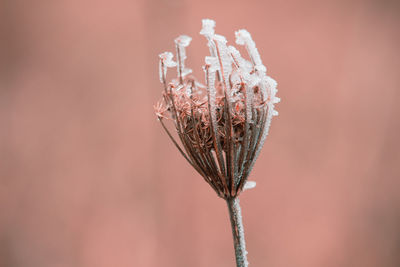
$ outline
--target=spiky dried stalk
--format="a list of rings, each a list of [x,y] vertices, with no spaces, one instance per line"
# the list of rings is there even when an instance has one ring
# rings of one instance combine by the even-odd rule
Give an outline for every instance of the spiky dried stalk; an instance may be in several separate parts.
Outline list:
[[[244,45],[250,57],[250,61],[245,60],[233,46],[227,46],[225,37],[214,33],[215,22],[207,19],[203,21],[203,27],[200,33],[207,38],[211,56],[206,57],[204,66],[206,85],[199,84],[190,74],[191,70],[185,67],[184,63],[186,56],[185,49],[190,44],[191,38],[183,35],[175,39],[177,55],[177,63],[172,60],[173,56],[171,52],[160,53],[160,80],[164,87],[163,98],[155,107],[157,116],[167,134],[183,156],[215,191],[217,195],[226,200],[228,204],[234,237],[237,266],[247,266],[243,229],[241,220],[238,196],[248,184],[247,180],[267,136],[272,117],[277,115],[273,105],[280,101],[276,96],[276,82],[266,75],[266,67],[262,64],[260,56],[250,35],[246,30],[240,30],[236,32],[236,44]],[[180,146],[164,123],[163,119],[170,119],[173,123],[181,144]],[[168,67],[177,67],[178,77],[167,84],[166,76]]]

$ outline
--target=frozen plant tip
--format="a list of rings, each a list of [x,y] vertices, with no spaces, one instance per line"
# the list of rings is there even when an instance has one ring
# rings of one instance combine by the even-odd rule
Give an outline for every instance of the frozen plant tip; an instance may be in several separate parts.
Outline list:
[[[255,187],[255,183],[247,180],[267,136],[272,118],[278,114],[273,105],[281,100],[276,96],[277,90],[277,83],[273,79],[266,75],[266,68],[262,63],[261,58],[249,32],[245,30],[240,30],[235,33],[237,44],[244,46],[250,60],[245,60],[234,46],[228,46],[225,37],[214,33],[215,21],[208,19],[204,19],[201,34],[207,39],[210,55],[205,57],[205,64],[203,68],[205,75],[205,86],[190,75],[192,71],[185,66],[186,50],[191,41],[190,36],[182,35],[175,39],[176,53],[176,63],[173,59],[173,54],[169,52],[160,53],[160,80],[164,87],[163,97],[155,107],[156,114],[164,129],[182,155],[215,191],[218,196],[226,200],[228,205],[233,234],[237,267],[248,266],[246,254],[243,228],[238,196],[242,191]],[[172,121],[181,145],[177,141],[164,122],[164,118]],[[177,67],[177,77],[167,83],[167,69]]]
[[[186,47],[191,43],[191,38],[183,35],[175,39],[177,62],[173,61],[173,54],[169,52],[160,53],[160,81],[164,86],[163,99],[155,105],[156,114],[163,126],[174,143],[186,159],[212,187],[220,197],[227,199],[235,197],[242,191],[267,136],[272,117],[278,114],[274,109],[274,104],[280,100],[276,95],[276,81],[266,75],[266,67],[262,64],[260,56],[250,35],[246,30],[240,30],[236,32],[236,43],[245,47],[249,55],[250,61],[243,58],[235,47],[227,45],[226,39],[220,35],[214,34],[215,21],[205,19],[200,33],[207,38],[211,56],[206,56],[204,69],[205,75],[205,86],[198,82],[193,76],[189,75],[192,71],[185,67]],[[174,124],[176,131],[181,142],[181,147],[164,124],[163,119],[170,119]],[[166,78],[168,68],[177,68],[178,77],[168,82]]]

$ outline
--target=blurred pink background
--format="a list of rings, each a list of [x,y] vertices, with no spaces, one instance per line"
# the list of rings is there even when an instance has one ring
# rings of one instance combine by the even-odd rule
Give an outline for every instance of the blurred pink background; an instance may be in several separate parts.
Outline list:
[[[252,34],[270,75],[277,80],[281,103],[276,107],[281,114],[273,121],[270,135],[250,177],[258,186],[241,196],[250,266],[299,267],[400,267],[400,90],[400,5],[398,1],[235,1],[141,0],[90,1],[86,0],[40,1],[6,0],[1,3],[0,14],[0,267],[28,267],[191,266],[234,266],[234,252],[226,205],[179,154],[159,125],[153,112],[153,105],[161,96],[162,88],[158,80],[158,53],[174,50],[173,39],[182,33],[194,37],[188,52],[188,63],[200,80],[204,77],[201,67],[208,52],[205,41],[199,34],[202,18],[216,19],[218,33],[225,35],[230,43],[234,43],[234,30],[245,28]]]

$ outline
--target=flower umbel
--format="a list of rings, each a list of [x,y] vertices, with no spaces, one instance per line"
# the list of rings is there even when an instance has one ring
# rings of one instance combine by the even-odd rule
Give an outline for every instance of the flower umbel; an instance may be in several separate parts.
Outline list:
[[[167,133],[184,157],[216,192],[219,196],[225,199],[235,198],[242,191],[267,136],[272,117],[278,114],[274,109],[274,104],[280,102],[279,98],[275,96],[277,83],[273,79],[266,75],[266,68],[263,64],[254,42],[247,30],[240,30],[236,32],[236,43],[245,47],[249,56],[249,61],[243,58],[235,47],[227,45],[226,39],[222,36],[214,33],[215,21],[205,19],[200,33],[206,37],[211,55],[205,58],[205,85],[200,84],[191,74],[191,70],[185,67],[186,54],[185,50],[191,41],[190,37],[183,35],[175,39],[177,63],[172,60],[173,56],[171,52],[160,53],[160,81],[164,86],[163,99],[155,106],[156,114]],[[174,123],[175,128],[183,148],[179,145],[163,122],[163,118],[170,118]],[[177,67],[177,78],[167,82],[167,68]]]
[[[247,267],[248,265],[241,212],[238,195],[244,190],[255,187],[255,183],[247,180],[267,136],[273,115],[279,114],[274,110],[274,104],[280,102],[279,98],[275,96],[277,83],[271,78],[266,75],[266,68],[262,63],[260,56],[250,35],[246,30],[240,30],[236,32],[236,43],[245,47],[249,56],[250,60],[243,59],[238,50],[232,46],[228,46],[225,37],[214,33],[215,22],[205,18],[200,34],[206,37],[211,56],[206,56],[204,69],[205,75],[205,86],[190,75],[191,70],[185,67],[186,54],[185,50],[191,41],[190,37],[183,35],[175,39],[177,63],[172,60],[173,56],[171,52],[160,53],[160,80],[164,87],[163,98],[155,107],[156,114],[164,129],[175,145],[184,157],[216,192],[220,197],[225,199],[228,206],[233,236],[237,267]],[[180,146],[164,123],[165,117],[173,122],[181,144]],[[171,67],[177,67],[177,78],[173,79],[167,83],[167,69]]]

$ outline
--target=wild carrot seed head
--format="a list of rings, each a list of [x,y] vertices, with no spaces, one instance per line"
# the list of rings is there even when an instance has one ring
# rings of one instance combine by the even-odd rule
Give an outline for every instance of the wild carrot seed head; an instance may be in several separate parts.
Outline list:
[[[186,47],[192,42],[190,37],[183,35],[175,39],[177,63],[172,60],[173,56],[171,52],[160,53],[160,80],[164,87],[163,98],[155,107],[156,115],[169,136],[185,158],[203,177],[217,193],[221,197],[225,199],[235,197],[242,191],[251,170],[267,136],[272,117],[277,115],[273,105],[281,100],[276,97],[276,82],[266,74],[266,68],[262,63],[261,58],[249,33],[245,30],[236,31],[236,44],[244,45],[250,57],[250,61],[243,59],[238,50],[232,46],[228,46],[225,37],[214,33],[215,22],[207,19],[203,22],[203,27],[200,33],[207,38],[211,56],[206,56],[204,69],[205,75],[205,87],[190,75],[191,70],[185,67]],[[181,144],[177,142],[163,122],[165,118],[172,119]],[[168,82],[166,78],[167,68],[177,67],[177,77]]]

